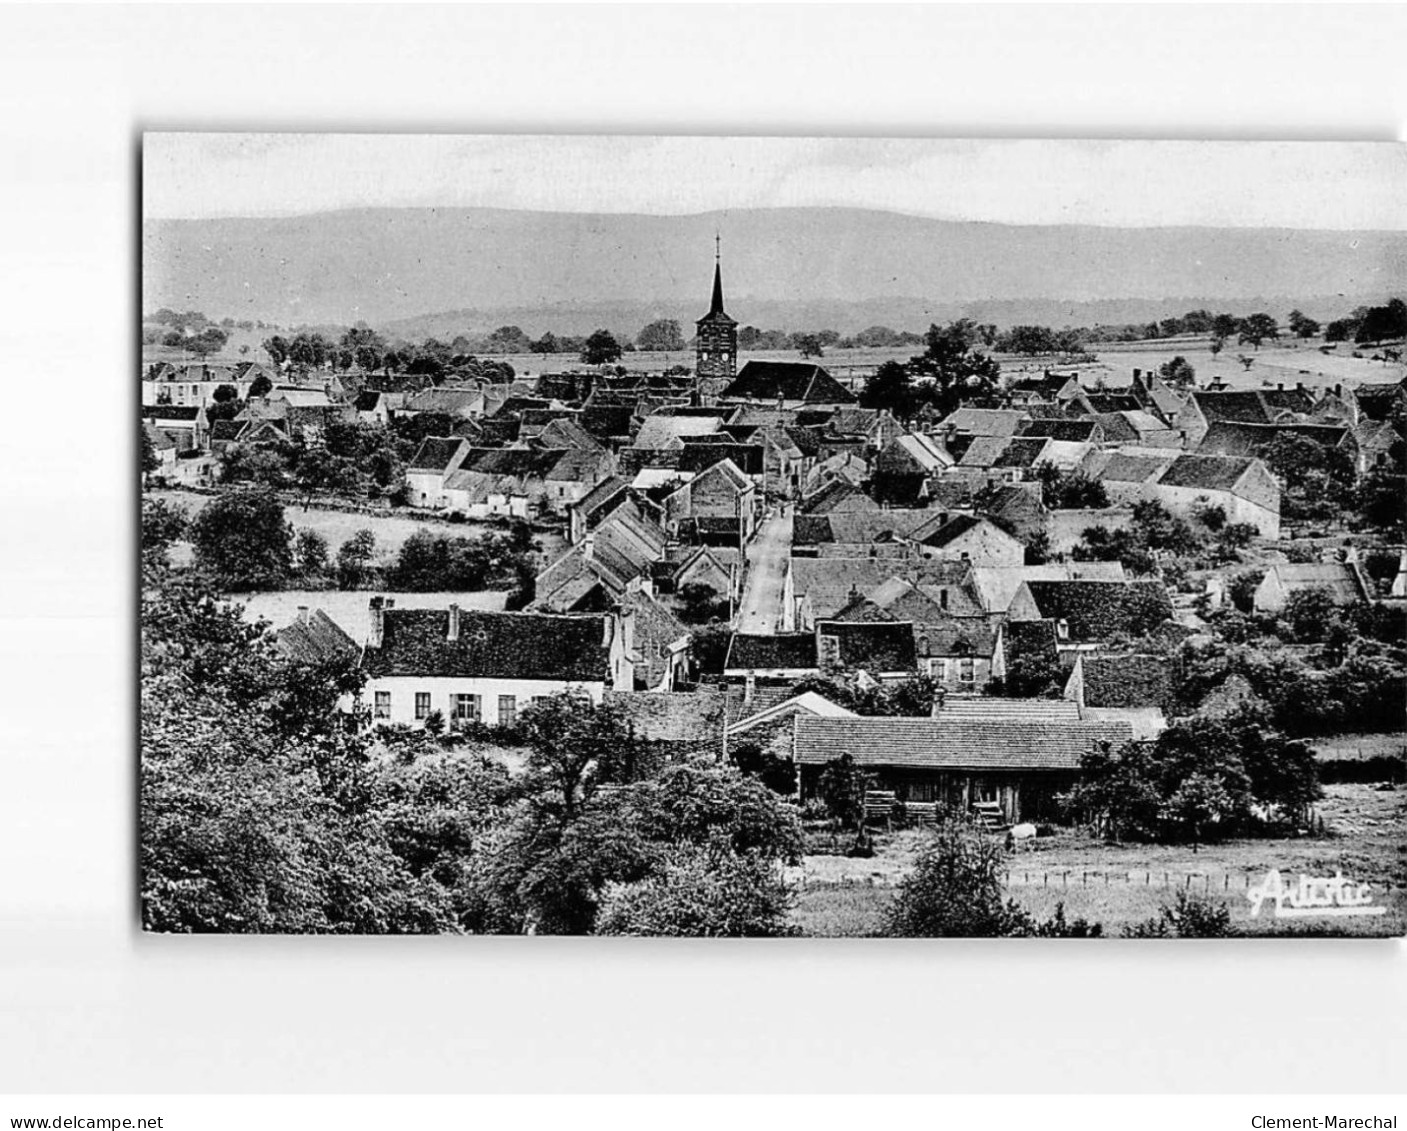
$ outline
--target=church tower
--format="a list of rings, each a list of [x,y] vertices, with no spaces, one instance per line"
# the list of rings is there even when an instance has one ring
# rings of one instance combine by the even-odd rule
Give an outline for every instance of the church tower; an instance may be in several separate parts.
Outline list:
[[[721,238],[716,236],[715,272],[710,310],[705,316],[697,321],[696,372],[698,379],[719,378],[730,381],[737,375],[737,322],[725,313],[721,275]]]

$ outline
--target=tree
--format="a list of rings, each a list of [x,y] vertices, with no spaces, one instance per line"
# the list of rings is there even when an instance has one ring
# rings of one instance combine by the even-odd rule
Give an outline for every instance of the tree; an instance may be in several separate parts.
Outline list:
[[[291,528],[285,518],[282,506],[270,491],[258,489],[245,489],[216,496],[197,516],[191,525],[196,565],[219,585],[230,591],[280,588],[291,568]]]
[[[843,754],[825,764],[818,781],[819,794],[831,816],[844,828],[859,828],[863,819],[866,776],[858,768],[849,754]]]
[[[1040,483],[1044,505],[1051,509],[1102,509],[1110,506],[1107,491],[1103,483],[1078,470],[1065,472],[1049,461],[1043,461],[1034,468],[1034,478]]]
[[[140,470],[144,476],[159,469],[161,464],[145,420],[138,421]]]
[[[1257,351],[1264,341],[1278,339],[1280,333],[1277,321],[1269,313],[1260,312],[1251,315],[1243,320],[1238,337],[1239,342],[1252,344]]]
[[[858,399],[862,407],[889,411],[894,417],[902,421],[908,421],[914,416],[919,406],[919,399],[915,393],[907,367],[902,363],[891,360],[882,363],[866,381]]]
[[[1230,314],[1222,313],[1214,317],[1212,325],[1212,333],[1214,337],[1224,340],[1233,337],[1240,332],[1242,325],[1242,320]]]
[[[1033,930],[1030,918],[1012,901],[1006,899],[1002,877],[1006,867],[1000,842],[966,819],[951,817],[942,821],[919,856],[912,871],[900,885],[886,915],[886,934],[902,937],[999,937],[1028,934]]]
[[[604,329],[597,329],[587,339],[581,355],[582,362],[592,365],[609,364],[619,360],[623,351],[614,336]]]
[[[818,335],[811,333],[801,333],[793,336],[793,345],[800,353],[803,358],[823,356],[824,351],[822,341]]]
[[[286,357],[291,364],[300,369],[321,369],[327,364],[332,350],[331,343],[320,333],[304,331],[298,334],[288,343]]]
[[[1369,308],[1362,314],[1354,333],[1354,339],[1358,344],[1407,338],[1407,304],[1401,298],[1393,298],[1383,306]]]
[[[595,934],[655,937],[783,937],[797,933],[785,920],[794,896],[773,862],[708,846],[671,849],[660,869],[638,882],[609,884],[605,889],[595,926]]]
[[[1289,315],[1287,321],[1290,332],[1297,338],[1304,339],[1315,337],[1320,331],[1320,323],[1306,316],[1296,308]]]
[[[369,530],[364,529],[357,532],[341,545],[337,554],[337,571],[339,588],[346,590],[354,589],[362,584],[366,577],[376,549],[375,535]]]
[[[632,744],[619,708],[609,704],[595,704],[583,693],[565,691],[536,699],[520,716],[520,725],[529,746],[528,771],[535,788],[551,792],[563,815],[570,820],[601,780],[616,780],[631,775],[633,757]]]
[[[183,348],[202,357],[217,353],[224,348],[228,341],[228,332],[216,326],[208,326],[197,333],[186,338],[182,344]]]
[[[1293,591],[1286,599],[1282,614],[1283,618],[1289,625],[1295,640],[1305,644],[1324,641],[1336,616],[1336,608],[1331,592],[1323,587],[1316,586]]]
[[[189,527],[189,519],[185,509],[161,499],[142,497],[140,543],[143,556],[154,553],[164,556],[168,547],[185,536]]]
[[[238,391],[235,386],[228,384],[220,384],[212,391],[211,398],[215,403],[220,404],[231,402],[236,402],[238,399]]]
[[[326,571],[328,565],[329,549],[327,539],[317,531],[308,527],[298,532],[294,544],[294,559],[297,571],[306,578],[320,578]]]
[[[650,323],[641,330],[636,340],[637,348],[643,351],[676,352],[685,350],[685,341],[678,321],[674,319],[661,319]]]
[[[270,379],[264,374],[260,372],[251,383],[249,394],[250,399],[261,398],[265,397],[273,390],[273,385]]]
[[[289,346],[288,341],[280,335],[273,335],[262,342],[261,347],[269,357],[272,364],[280,368],[288,358]],[[251,389],[251,395],[255,395]]]
[[[557,354],[560,349],[559,340],[549,331],[543,334],[541,338],[529,345],[530,352],[537,354]]]
[[[1159,367],[1159,373],[1163,378],[1175,384],[1190,385],[1195,382],[1195,369],[1183,356],[1178,355]]]
[[[693,624],[700,624],[715,620],[727,619],[729,611],[729,601],[712,586],[703,583],[693,582],[680,587],[678,594],[681,602],[680,616],[687,622]]]

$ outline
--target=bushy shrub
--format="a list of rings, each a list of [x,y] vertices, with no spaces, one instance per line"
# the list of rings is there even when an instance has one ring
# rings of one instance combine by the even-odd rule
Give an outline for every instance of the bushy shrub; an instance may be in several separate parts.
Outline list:
[[[1225,903],[1178,891],[1171,906],[1163,904],[1158,915],[1143,922],[1125,927],[1121,933],[1127,938],[1221,938],[1232,937],[1238,933],[1232,928],[1229,909]]]

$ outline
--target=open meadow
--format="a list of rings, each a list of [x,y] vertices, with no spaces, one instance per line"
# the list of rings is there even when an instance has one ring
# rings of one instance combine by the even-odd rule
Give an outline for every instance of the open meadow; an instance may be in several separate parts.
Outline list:
[[[375,564],[383,566],[390,565],[406,540],[418,530],[426,528],[460,537],[474,538],[487,533],[503,533],[503,527],[491,523],[471,522],[450,524],[424,516],[406,515],[402,513],[370,514],[286,504],[285,513],[296,534],[305,529],[314,530],[325,538],[333,555],[339,546],[361,530],[370,530],[375,537],[377,549]],[[146,498],[160,499],[184,509],[191,520],[216,496],[190,491],[167,489],[146,491]],[[563,536],[555,532],[535,531],[536,552],[544,564],[553,561],[564,552],[567,544]],[[172,548],[172,561],[179,565],[188,564],[191,553],[189,542],[178,542]]]
[[[1235,930],[1251,935],[1296,935],[1332,926],[1334,934],[1385,937],[1407,934],[1407,844],[1400,833],[1407,818],[1407,789],[1362,785],[1329,785],[1317,810],[1327,826],[1325,837],[1242,839],[1199,847],[1135,844],[1111,845],[1079,832],[1065,831],[1019,844],[1008,856],[1007,894],[1038,919],[1048,919],[1063,902],[1067,919],[1083,918],[1103,924],[1106,937],[1117,937],[1125,927],[1153,918],[1181,890],[1227,903]],[[885,908],[924,843],[925,834],[915,829],[876,835],[877,856],[870,859],[807,855],[798,875],[798,897],[791,920],[805,935],[855,937],[879,932]],[[1274,868],[1292,882],[1302,873],[1324,877],[1340,872],[1349,880],[1372,885],[1374,901],[1389,908],[1385,915],[1361,918],[1276,920],[1266,910],[1254,919],[1246,892]]]

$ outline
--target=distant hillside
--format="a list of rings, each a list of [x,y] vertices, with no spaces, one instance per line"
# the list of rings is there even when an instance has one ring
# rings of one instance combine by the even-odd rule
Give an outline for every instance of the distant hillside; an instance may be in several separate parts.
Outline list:
[[[1197,228],[1130,229],[957,223],[855,209],[773,209],[672,217],[519,212],[487,209],[372,209],[283,218],[148,221],[144,225],[143,310],[169,306],[286,324],[367,322],[400,333],[481,331],[514,323],[530,332],[580,333],[602,325],[632,332],[656,316],[692,321],[706,308],[715,230],[724,236],[724,273],[730,313],[745,323],[776,328],[827,327],[848,333],[876,323],[915,328],[965,312],[984,321],[1057,324],[1145,320],[1201,306],[1241,309],[1298,305],[1320,319],[1407,289],[1407,233]]]

